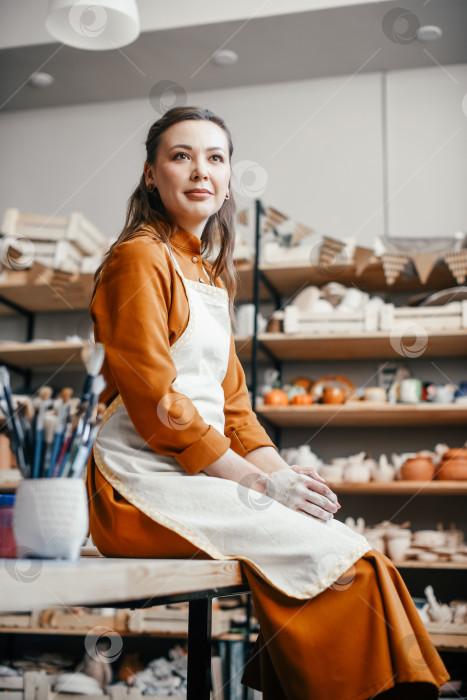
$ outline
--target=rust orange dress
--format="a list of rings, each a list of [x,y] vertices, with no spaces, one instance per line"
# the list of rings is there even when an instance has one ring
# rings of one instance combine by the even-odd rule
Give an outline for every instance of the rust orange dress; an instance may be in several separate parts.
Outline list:
[[[399,572],[386,557],[373,549],[362,556],[330,587],[309,600],[294,599],[271,585],[246,563],[242,563],[249,582],[261,631],[242,678],[244,683],[263,692],[264,700],[366,700],[372,697],[437,698],[439,686],[450,678],[427,633]],[[119,245],[101,279],[91,308],[96,340],[106,345],[106,359],[102,370],[108,384],[101,399],[108,404],[119,393],[138,432],[156,453],[173,456],[189,475],[197,473],[221,456],[229,447],[242,456],[261,446],[275,447],[251,409],[243,370],[237,357],[232,336],[227,374],[223,382],[225,425],[224,436],[197,416],[184,431],[164,430],[163,424],[154,432],[155,412],[151,393],[144,386],[156,386],[167,393],[176,377],[169,347],[181,336],[188,323],[188,305],[184,287],[170,260],[155,273],[150,259],[156,242],[143,231],[137,238]],[[210,556],[175,532],[155,522],[115,490],[98,469],[91,454],[87,474],[90,514],[90,528],[95,544],[104,556],[181,558]],[[199,238],[186,231],[179,231],[170,242],[185,278],[209,283],[210,265],[201,258]],[[145,381],[135,381],[135,374]]]

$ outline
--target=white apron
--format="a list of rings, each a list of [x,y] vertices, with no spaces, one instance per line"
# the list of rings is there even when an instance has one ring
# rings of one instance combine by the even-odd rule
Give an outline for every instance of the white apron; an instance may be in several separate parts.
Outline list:
[[[94,455],[97,466],[104,477],[119,493],[154,521],[174,531],[214,558],[221,560],[238,559],[246,562],[261,576],[288,596],[300,599],[312,598],[327,588],[371,547],[365,538],[336,519],[324,523],[289,508],[231,480],[208,476],[204,473],[188,474],[173,456],[156,454],[143,440],[134,428],[120,395],[108,407],[94,446]],[[185,288],[189,304],[189,322],[182,335],[171,347],[171,354],[178,374],[172,388],[189,398],[207,424],[211,424],[223,435],[225,426],[223,381],[228,365],[231,331],[227,291],[222,288],[186,279],[170,249],[166,246]],[[183,429],[189,416],[184,415],[173,429]],[[159,417],[164,420],[164,411]]]

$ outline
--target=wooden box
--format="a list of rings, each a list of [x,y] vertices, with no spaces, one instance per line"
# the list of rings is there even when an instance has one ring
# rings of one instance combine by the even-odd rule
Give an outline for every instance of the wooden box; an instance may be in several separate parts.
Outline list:
[[[101,232],[79,212],[75,212],[66,217],[57,217],[21,214],[16,208],[10,208],[5,211],[2,226],[2,234],[29,239],[35,244],[41,242],[53,242],[66,241],[74,246],[81,255],[94,255],[104,251],[108,246],[109,242],[106,236]]]
[[[467,328],[467,300],[451,302],[442,306],[410,307],[396,307],[392,304],[386,304],[380,308],[380,331],[395,332],[399,324],[401,330],[406,327],[405,334],[412,330],[416,335],[416,325],[427,331],[435,332],[443,330],[457,330]]]
[[[353,333],[373,332],[377,331],[379,319],[378,309],[375,305],[368,303],[363,309],[352,312],[341,312],[334,310],[328,313],[315,313],[301,309],[293,305],[285,306],[284,313],[283,329],[286,334],[326,334],[331,333],[340,336]]]
[[[188,604],[171,605],[160,606],[132,611],[128,616],[127,626],[128,630],[132,632],[170,634],[175,633],[188,634]],[[217,636],[225,633],[229,631],[231,614],[230,610],[221,610],[213,607],[212,616],[212,635]]]

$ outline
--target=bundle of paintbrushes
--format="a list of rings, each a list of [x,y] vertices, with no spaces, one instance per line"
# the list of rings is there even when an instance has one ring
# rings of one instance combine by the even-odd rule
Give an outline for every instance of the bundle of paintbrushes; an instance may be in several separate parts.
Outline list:
[[[99,373],[103,364],[105,351],[103,345],[95,344],[88,365],[86,378],[79,401],[72,399],[73,389],[63,389],[59,397],[52,401],[52,388],[44,386],[39,390],[38,397],[18,403],[15,410],[11,391],[9,374],[6,367],[0,367],[0,406],[6,417],[12,448],[16,456],[17,464],[24,478],[72,477],[77,478],[81,476],[85,467],[101,422],[105,406],[98,403],[98,398],[105,387],[105,380]]]

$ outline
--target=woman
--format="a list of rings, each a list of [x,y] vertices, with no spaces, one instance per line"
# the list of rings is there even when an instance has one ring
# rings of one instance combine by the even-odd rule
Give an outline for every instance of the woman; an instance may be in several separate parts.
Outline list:
[[[366,539],[333,517],[340,507],[337,498],[314,471],[286,465],[251,409],[243,371],[236,355],[230,320],[236,283],[232,259],[235,208],[230,190],[232,139],[224,121],[206,109],[183,107],[171,109],[149,129],[143,175],[130,200],[124,229],[96,274],[96,287],[91,307],[96,339],[105,345],[106,413],[87,469],[91,530],[96,545],[105,556],[234,558],[242,560],[262,631],[241,681],[262,691],[264,699],[363,700],[374,697],[438,698],[438,687],[449,677],[424,628],[400,575],[388,559],[371,548]],[[220,239],[220,251],[213,265],[207,263],[216,233]],[[219,277],[225,272],[227,287]]]

